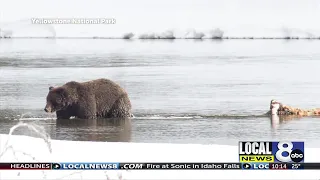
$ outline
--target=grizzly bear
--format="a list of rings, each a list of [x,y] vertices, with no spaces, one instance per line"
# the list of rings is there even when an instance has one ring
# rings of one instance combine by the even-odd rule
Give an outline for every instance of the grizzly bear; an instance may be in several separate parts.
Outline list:
[[[68,119],[71,117],[75,117],[81,119],[111,118],[124,117],[132,117],[131,110],[131,103],[128,96],[127,92],[117,84],[111,80],[105,79],[99,79],[81,83],[73,81],[69,82],[59,87],[49,87],[49,92],[46,99],[47,103],[44,109],[47,113],[52,113],[56,111],[57,119]]]

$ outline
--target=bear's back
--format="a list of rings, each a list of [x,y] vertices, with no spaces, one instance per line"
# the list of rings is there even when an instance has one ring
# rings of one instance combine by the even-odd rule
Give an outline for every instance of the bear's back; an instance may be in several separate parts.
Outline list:
[[[96,95],[102,93],[110,93],[111,97],[113,95],[119,95],[126,94],[126,91],[120,86],[114,82],[108,79],[96,79],[98,80],[94,80],[81,83],[80,84],[91,89],[95,94]]]
[[[87,88],[94,94],[96,100],[97,108],[97,109],[101,110],[102,109],[110,109],[113,105],[119,98],[123,96],[127,96],[127,93],[124,89],[114,82],[110,80],[106,79],[96,79],[98,80],[94,80],[86,82],[81,83],[81,85]]]

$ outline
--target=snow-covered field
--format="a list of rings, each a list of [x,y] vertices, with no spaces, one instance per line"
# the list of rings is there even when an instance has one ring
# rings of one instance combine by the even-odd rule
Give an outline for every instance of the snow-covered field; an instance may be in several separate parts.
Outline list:
[[[93,142],[85,142],[49,140],[45,135],[41,138],[35,138],[23,136],[12,136],[1,134],[0,137],[0,161],[3,162],[238,162],[238,146],[212,145],[188,144],[170,144],[136,143]],[[74,170],[70,171],[66,170],[40,171],[30,171],[25,170],[21,171],[0,171],[0,179],[71,179],[122,179],[320,179],[319,171],[303,170],[289,170],[285,171],[265,170],[260,171],[224,170],[179,170],[133,170],[129,171],[121,170],[111,170],[105,171],[99,170],[95,171],[91,170],[81,171]],[[319,149],[309,148],[305,148],[305,162],[320,162]],[[21,124],[22,127],[14,127],[17,128],[23,128],[28,127],[28,124]],[[33,130],[37,130],[42,135],[41,128],[37,127]],[[34,127],[29,126],[31,130]],[[308,147],[307,141],[305,146]]]
[[[24,1],[20,0],[1,0],[0,13],[0,26],[3,36],[7,34],[13,37],[93,37],[126,38],[130,37],[143,39],[150,38],[220,38],[224,37],[243,38],[316,38],[320,37],[320,27],[318,20],[320,17],[320,1],[316,0],[240,0],[199,0],[195,1],[191,0],[161,0],[157,1],[141,0],[130,1],[128,0],[70,0],[66,1],[62,0],[49,1],[33,0]],[[76,18],[94,18],[98,19],[103,18],[115,18],[115,24],[34,24],[32,19],[41,19],[48,18],[62,20]]]

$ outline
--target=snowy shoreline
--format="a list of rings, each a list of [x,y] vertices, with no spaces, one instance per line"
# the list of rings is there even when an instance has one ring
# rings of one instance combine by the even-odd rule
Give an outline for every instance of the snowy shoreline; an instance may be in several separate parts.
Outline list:
[[[26,2],[19,0],[6,0],[2,2],[3,8],[1,12],[0,22],[1,36],[17,37],[101,37],[131,39],[175,39],[180,38],[205,39],[238,38],[277,38],[290,39],[303,38],[318,39],[320,36],[320,27],[317,21],[320,16],[320,10],[319,2],[315,0],[300,1],[296,0],[264,1],[244,0],[240,2],[236,0],[215,0],[211,1],[205,0],[191,1],[193,0],[175,1],[164,0],[151,2],[146,0],[126,1],[102,0],[96,0],[94,4],[89,1],[81,1],[71,0],[66,2],[61,0],[49,2],[44,2],[40,0],[33,0]],[[114,18],[116,23],[84,24],[62,24],[49,22],[46,24],[36,23],[31,19],[68,20],[71,18],[76,19],[97,19]],[[16,13],[16,4],[20,4],[23,8]],[[38,4],[34,7],[32,4]]]

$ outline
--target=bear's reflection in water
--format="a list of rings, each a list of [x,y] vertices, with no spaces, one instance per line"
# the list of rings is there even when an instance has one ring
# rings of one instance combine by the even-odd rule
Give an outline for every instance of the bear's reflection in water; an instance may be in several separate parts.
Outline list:
[[[85,141],[97,141],[120,142],[129,142],[131,139],[131,118],[111,118],[109,119],[96,119],[92,120],[82,119],[74,119],[64,120],[62,119],[56,120],[56,135],[62,140]]]

